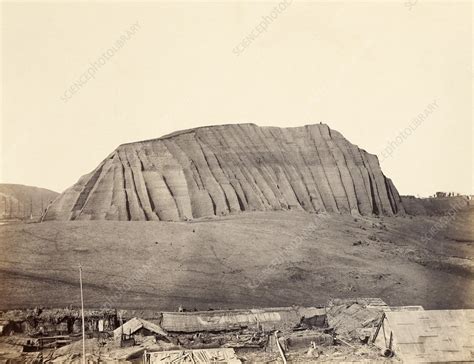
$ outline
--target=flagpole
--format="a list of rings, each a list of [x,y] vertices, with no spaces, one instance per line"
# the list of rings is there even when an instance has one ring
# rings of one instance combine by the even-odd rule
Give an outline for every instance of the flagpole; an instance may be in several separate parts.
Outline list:
[[[79,266],[80,282],[81,304],[81,308],[82,326],[82,335],[83,347],[82,364],[86,364],[85,353],[85,331],[84,312],[84,305],[83,294],[82,275],[82,267],[81,265]]]

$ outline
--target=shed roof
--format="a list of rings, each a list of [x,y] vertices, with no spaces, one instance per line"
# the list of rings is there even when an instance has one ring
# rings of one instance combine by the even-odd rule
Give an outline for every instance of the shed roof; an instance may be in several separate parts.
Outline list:
[[[237,329],[244,327],[254,327],[260,324],[269,329],[287,325],[295,325],[300,322],[301,316],[310,317],[316,315],[325,313],[325,309],[296,307],[285,307],[281,308],[270,308],[241,310],[189,312],[164,312],[162,318],[161,325],[165,330],[175,332],[223,331]]]
[[[474,310],[429,310],[427,311],[412,311],[386,312],[386,320],[388,324],[384,334],[389,330],[393,332],[395,350],[402,360],[409,363],[432,362],[472,362],[474,358]]]
[[[378,307],[383,308],[388,307],[387,303],[384,302],[381,298],[361,297],[355,297],[353,298],[337,298],[331,299],[329,300],[327,305],[330,306],[344,305],[345,304],[350,305],[356,303],[363,306],[370,307]]]
[[[217,363],[238,364],[242,362],[236,356],[234,349],[228,348],[218,348],[216,349],[184,350],[154,352],[146,353],[148,362],[152,364],[157,363],[163,364],[172,363],[178,364],[179,363],[197,363],[195,364],[203,363]]]
[[[163,336],[167,336],[167,333],[158,325],[148,321],[138,318],[134,317],[125,323],[121,326],[114,330],[114,337],[119,338],[122,333],[127,334],[132,334],[136,332],[142,328],[144,328],[150,331]]]

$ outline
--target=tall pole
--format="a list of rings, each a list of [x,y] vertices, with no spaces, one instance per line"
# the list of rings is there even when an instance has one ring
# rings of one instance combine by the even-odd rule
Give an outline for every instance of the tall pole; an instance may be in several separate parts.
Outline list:
[[[82,267],[80,264],[79,268],[80,280],[81,303],[81,307],[82,325],[82,335],[83,347],[82,364],[86,364],[85,351],[85,330],[84,311],[84,305],[83,294],[82,275]]]

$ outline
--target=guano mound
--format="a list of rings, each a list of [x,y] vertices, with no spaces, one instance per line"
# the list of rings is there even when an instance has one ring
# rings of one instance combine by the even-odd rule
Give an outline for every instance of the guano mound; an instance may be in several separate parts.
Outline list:
[[[121,145],[92,172],[84,176],[50,205],[43,220],[153,220],[176,221],[209,216],[218,216],[245,211],[283,210],[296,209],[311,212],[333,212],[369,215],[391,215],[404,213],[400,197],[393,183],[382,173],[377,157],[362,150],[348,141],[339,133],[322,124],[291,128],[259,127],[253,124],[237,124],[196,128],[178,132],[156,139]]]

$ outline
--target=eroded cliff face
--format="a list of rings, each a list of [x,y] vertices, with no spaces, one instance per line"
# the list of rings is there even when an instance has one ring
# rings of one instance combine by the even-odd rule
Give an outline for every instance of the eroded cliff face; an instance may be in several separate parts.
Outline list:
[[[121,145],[91,173],[82,177],[76,184],[67,190],[48,208],[43,220],[154,220],[177,221],[209,216],[218,216],[247,211],[302,209],[311,212],[337,212],[341,213],[391,215],[404,213],[400,197],[392,181],[383,175],[376,156],[370,154],[347,141],[342,135],[323,124],[292,128],[258,127],[252,123],[206,127],[178,132],[157,139]]]

